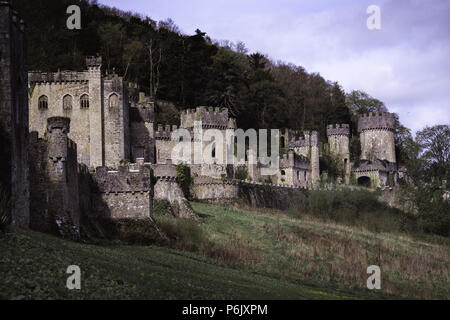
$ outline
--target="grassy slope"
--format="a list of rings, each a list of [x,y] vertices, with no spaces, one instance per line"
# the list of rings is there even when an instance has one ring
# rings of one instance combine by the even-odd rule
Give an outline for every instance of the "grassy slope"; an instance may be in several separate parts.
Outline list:
[[[335,263],[337,275],[330,282],[328,265],[337,258],[332,249],[325,255],[319,238],[328,239],[327,234],[337,239],[347,232],[346,228],[308,221],[302,221],[279,215],[257,213],[203,204],[192,204],[203,217],[200,224],[214,242],[221,242],[234,247],[242,256],[242,262],[228,263],[215,261],[195,254],[164,248],[113,244],[98,246],[75,243],[39,233],[16,229],[0,238],[0,298],[62,298],[125,299],[129,298],[156,299],[290,299],[379,298],[391,297],[385,292],[373,293],[363,288],[367,276],[364,269],[357,283],[363,278],[363,285],[356,285],[344,276],[339,278],[339,263]],[[388,243],[392,242],[398,249],[395,253],[400,254],[403,247],[412,252],[427,254],[426,250],[435,250],[433,245],[382,235]],[[65,289],[67,265],[80,265],[82,272],[82,290],[76,292]],[[353,230],[354,237],[366,247],[373,239],[372,234],[359,230]],[[443,295],[448,294],[448,274],[446,282],[436,285],[436,291]],[[296,248],[304,248],[304,257],[299,260]],[[309,256],[313,243],[317,243],[315,255]],[[447,261],[437,261],[439,265]]]

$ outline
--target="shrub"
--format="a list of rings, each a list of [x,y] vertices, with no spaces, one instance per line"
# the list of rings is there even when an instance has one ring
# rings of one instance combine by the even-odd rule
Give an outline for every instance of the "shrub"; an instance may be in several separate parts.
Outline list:
[[[247,179],[248,174],[248,170],[247,170],[246,166],[239,166],[236,168],[235,175],[235,179],[239,180],[243,180]]]
[[[187,200],[191,198],[190,193],[190,187],[192,183],[192,181],[190,169],[187,165],[183,163],[180,163],[176,165],[177,177],[177,181],[181,188]]]

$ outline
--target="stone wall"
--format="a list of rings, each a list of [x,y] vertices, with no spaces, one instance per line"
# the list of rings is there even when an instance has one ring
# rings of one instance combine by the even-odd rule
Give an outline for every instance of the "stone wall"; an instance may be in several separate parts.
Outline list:
[[[78,151],[78,162],[83,163],[88,166],[90,165],[90,138],[89,134],[90,120],[90,115],[89,108],[83,108],[81,105],[81,98],[85,95],[89,95],[89,87],[85,73],[79,73],[76,81],[46,82],[42,81],[48,78],[55,79],[66,79],[67,77],[60,76],[59,73],[54,73],[52,77],[43,77],[39,78],[40,73],[29,73],[30,92],[31,92],[29,104],[30,122],[30,131],[37,131],[40,137],[45,134],[47,126],[47,119],[56,116],[67,117],[71,119],[71,125],[69,138],[77,143]],[[39,108],[39,98],[45,95],[48,99],[48,108]],[[63,106],[64,97],[69,97],[72,101],[72,107],[66,110]]]
[[[75,238],[79,237],[80,216],[78,174],[77,151],[77,145],[68,137],[70,119],[61,117],[53,117],[48,119],[47,132],[43,138],[39,138],[37,132],[32,132],[30,142],[30,151],[31,203],[30,227],[39,231],[59,234],[65,237]]]
[[[130,218],[149,218],[153,217],[153,188],[151,179],[152,171],[150,167],[142,165],[140,166],[131,165],[129,166],[119,166],[117,171],[108,169],[107,167],[97,168],[96,172],[92,174],[93,185],[92,204],[92,212],[103,218],[115,219]]]
[[[350,173],[351,169],[349,143],[350,129],[348,124],[337,124],[335,125],[328,125],[327,129],[328,143],[330,147],[330,151],[338,156],[341,161],[342,167],[344,171],[345,179],[346,184],[348,184],[350,179]]]
[[[2,172],[1,176],[8,192],[12,197],[12,222],[16,225],[23,227],[29,227],[29,166],[28,162],[29,158],[28,151],[29,147],[28,110],[27,74],[26,55],[26,42],[23,22],[12,9],[7,1],[0,1],[0,51],[1,55],[0,66],[0,125],[5,143],[2,158],[7,163],[2,163]]]

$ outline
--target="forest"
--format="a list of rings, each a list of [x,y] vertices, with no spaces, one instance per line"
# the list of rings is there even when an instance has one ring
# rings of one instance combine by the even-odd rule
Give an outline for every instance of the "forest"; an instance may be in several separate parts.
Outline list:
[[[250,53],[243,42],[234,43],[224,40],[216,40],[206,33],[198,29],[190,35],[183,33],[173,20],[158,21],[134,12],[127,12],[99,4],[96,0],[10,0],[13,6],[25,21],[28,44],[28,69],[38,71],[85,70],[85,56],[103,56],[103,74],[117,74],[126,80],[136,84],[156,101],[157,121],[164,124],[178,124],[180,110],[199,106],[226,107],[232,116],[236,117],[240,128],[288,128],[300,130],[318,130],[321,143],[327,143],[326,128],[327,124],[350,123],[352,132],[351,153],[354,161],[359,161],[360,145],[356,124],[360,115],[369,112],[389,111],[383,102],[360,90],[345,93],[339,83],[326,80],[318,73],[308,73],[304,67],[285,62],[271,60],[266,54],[258,52]],[[428,170],[422,170],[424,165],[415,162],[429,146],[413,139],[411,131],[402,125],[397,116],[397,125],[395,134],[397,163],[408,166],[411,172],[420,171],[421,178],[437,177],[441,180],[448,176],[448,162],[440,156],[438,161],[427,161]],[[69,30],[66,25],[69,16],[66,12],[69,5],[78,5],[81,10],[81,30]],[[448,146],[445,142],[448,132],[448,124],[439,130],[431,128],[444,141],[438,149],[447,152]],[[327,158],[322,156],[322,168],[327,169]]]

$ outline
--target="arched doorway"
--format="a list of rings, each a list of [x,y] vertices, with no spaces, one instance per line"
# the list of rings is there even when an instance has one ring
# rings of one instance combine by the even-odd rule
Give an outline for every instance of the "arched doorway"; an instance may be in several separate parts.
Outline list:
[[[371,181],[370,177],[364,176],[360,177],[359,177],[357,181],[358,183],[358,185],[366,187],[370,187],[371,185]]]

